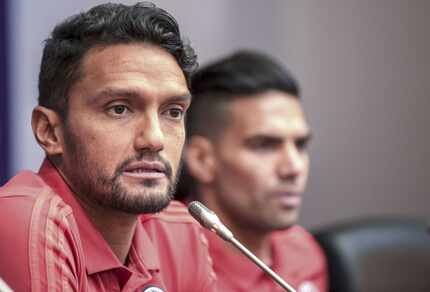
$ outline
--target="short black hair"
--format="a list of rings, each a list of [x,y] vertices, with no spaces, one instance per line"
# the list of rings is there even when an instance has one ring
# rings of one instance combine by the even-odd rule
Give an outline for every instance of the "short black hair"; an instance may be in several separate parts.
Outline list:
[[[192,89],[193,101],[187,113],[186,120],[187,140],[196,135],[203,136],[213,140],[217,139],[229,123],[228,104],[235,100],[252,96],[273,90],[283,92],[295,98],[300,98],[300,89],[298,83],[285,66],[268,55],[254,50],[240,50],[205,66],[197,71],[192,78]],[[177,190],[177,197],[182,198],[186,195],[196,195],[191,193],[195,191],[195,181],[189,174],[186,165],[184,165]]]
[[[109,3],[96,6],[85,12],[72,16],[56,26],[51,35],[45,42],[39,76],[39,92],[38,103],[59,113],[65,121],[67,115],[68,95],[70,89],[82,74],[80,66],[84,56],[91,48],[126,43],[144,42],[162,47],[175,57],[178,64],[181,68],[190,88],[191,74],[198,68],[197,57],[193,49],[187,41],[182,40],[176,20],[166,11],[157,7],[152,2],[140,2],[134,5],[129,5]]]
[[[271,57],[258,51],[244,50],[240,50],[213,63],[207,65],[195,73],[192,79],[192,85],[193,103],[187,113],[187,131],[188,137],[196,134],[210,137],[217,134],[223,129],[223,126],[227,124],[225,120],[228,116],[225,111],[225,105],[233,100],[266,92],[272,90],[276,90],[290,95],[299,98],[300,92],[298,83],[285,67]]]

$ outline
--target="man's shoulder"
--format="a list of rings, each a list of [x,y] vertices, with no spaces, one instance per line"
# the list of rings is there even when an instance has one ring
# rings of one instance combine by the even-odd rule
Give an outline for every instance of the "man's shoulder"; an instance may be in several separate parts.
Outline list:
[[[6,267],[0,265],[0,274],[18,290],[30,290],[30,286],[34,279],[29,279],[34,275],[42,277],[48,273],[47,267],[54,261],[58,262],[64,259],[71,259],[74,251],[69,247],[74,245],[70,242],[77,242],[77,236],[73,234],[71,226],[75,224],[71,217],[72,209],[35,173],[26,171],[18,174],[0,188],[0,232],[2,236],[0,247],[0,258],[10,258],[11,254],[19,255]],[[74,264],[72,260],[67,264]]]
[[[8,244],[13,246],[17,242],[32,242],[39,237],[43,238],[48,232],[55,231],[66,233],[70,226],[72,210],[70,206],[65,203],[61,197],[57,194],[35,173],[29,171],[25,171],[18,174],[0,188],[0,231],[6,240]]]
[[[51,188],[40,176],[33,172],[29,171],[22,171],[12,178],[4,185],[0,187],[0,209],[5,209],[12,204],[15,212],[23,216],[24,214],[19,212],[22,207],[25,210],[30,208],[31,212],[37,211],[37,207],[41,207],[48,204],[52,212],[52,208],[60,210],[65,209],[70,209],[64,202],[59,195],[54,192]]]
[[[0,199],[15,199],[21,197],[25,197],[29,200],[35,200],[42,193],[50,191],[49,186],[44,182],[40,176],[35,173],[31,171],[22,171],[10,179],[7,183],[0,187]]]
[[[290,248],[295,250],[300,253],[311,253],[322,256],[321,248],[316,240],[311,233],[301,226],[295,225],[287,229],[278,231],[274,233],[273,238],[275,244]]]
[[[301,226],[295,225],[285,230],[279,231],[274,234],[273,239],[274,249],[276,254],[279,258],[280,265],[282,265],[282,269],[287,269],[289,274],[293,272],[297,275],[297,279],[304,283],[311,282],[319,287],[321,291],[325,291],[326,271],[326,261],[324,253],[316,240],[311,233]]]

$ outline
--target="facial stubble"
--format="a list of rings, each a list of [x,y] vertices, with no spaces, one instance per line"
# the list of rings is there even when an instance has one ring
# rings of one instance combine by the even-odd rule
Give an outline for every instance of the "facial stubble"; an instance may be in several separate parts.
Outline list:
[[[159,153],[147,150],[143,150],[132,156],[126,159],[118,166],[117,166],[113,175],[108,175],[100,164],[91,159],[91,155],[87,150],[82,141],[66,126],[65,137],[66,150],[69,154],[70,160],[73,164],[73,169],[69,169],[69,175],[68,179],[71,184],[72,189],[79,198],[89,204],[131,214],[156,213],[166,208],[172,199],[176,188],[178,176],[182,165],[182,159],[180,160],[177,171],[173,173],[170,163],[159,155]],[[121,179],[123,173],[125,169],[130,163],[141,160],[150,161],[156,161],[163,164],[168,182],[166,191],[157,191],[153,190],[160,182],[155,179],[150,179],[142,180],[138,188],[143,190],[134,191],[127,190]]]

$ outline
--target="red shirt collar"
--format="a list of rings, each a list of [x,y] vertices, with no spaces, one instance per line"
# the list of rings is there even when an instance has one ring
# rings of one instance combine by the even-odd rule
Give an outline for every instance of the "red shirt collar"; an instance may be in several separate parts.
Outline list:
[[[45,159],[39,171],[39,175],[54,191],[58,195],[72,208],[74,217],[78,226],[86,263],[87,275],[121,267],[125,267],[118,259],[100,233],[80,205],[75,196],[58,171],[48,159]],[[153,270],[159,270],[159,261],[157,255],[156,248],[151,241],[141,223],[139,221],[136,228],[130,253],[130,259],[135,267],[142,272],[146,274],[144,269]],[[145,251],[143,254],[143,247]]]

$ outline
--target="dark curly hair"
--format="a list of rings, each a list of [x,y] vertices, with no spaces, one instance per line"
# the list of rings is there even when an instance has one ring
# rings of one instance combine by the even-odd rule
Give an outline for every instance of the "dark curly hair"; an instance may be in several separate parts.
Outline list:
[[[42,58],[39,79],[39,95],[38,99],[39,105],[55,110],[65,120],[67,115],[68,95],[70,88],[82,75],[80,68],[83,57],[92,47],[126,43],[144,42],[154,44],[163,48],[173,55],[184,73],[189,89],[191,85],[191,74],[198,68],[197,57],[193,49],[187,41],[182,40],[176,20],[166,11],[149,2],[140,2],[131,6],[109,3],[96,6],[85,12],[72,16],[56,26],[50,37],[46,40]]]

